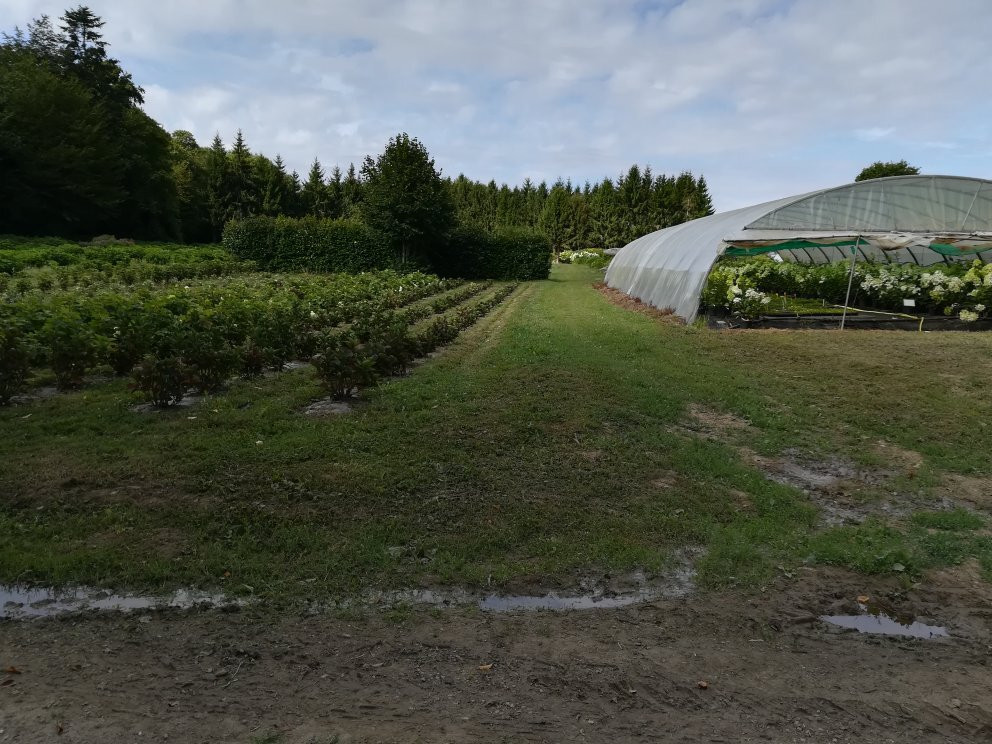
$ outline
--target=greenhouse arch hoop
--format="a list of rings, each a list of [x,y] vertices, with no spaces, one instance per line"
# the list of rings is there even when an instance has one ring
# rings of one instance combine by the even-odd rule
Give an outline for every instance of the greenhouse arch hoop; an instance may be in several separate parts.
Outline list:
[[[657,308],[670,309],[691,323],[698,313],[701,294],[713,265],[721,255],[750,256],[774,252],[786,261],[821,264],[846,259],[890,263],[914,263],[920,265],[992,259],[992,180],[952,176],[898,176],[853,183],[708,216],[645,235],[621,248],[606,271],[606,284]]]

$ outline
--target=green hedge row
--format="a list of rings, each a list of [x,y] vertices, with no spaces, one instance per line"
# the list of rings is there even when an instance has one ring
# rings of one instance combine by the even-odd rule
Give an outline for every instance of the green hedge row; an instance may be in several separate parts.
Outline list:
[[[355,221],[321,219],[310,217],[300,219],[258,216],[228,222],[224,229],[222,241],[223,246],[237,257],[254,261],[263,270],[286,271],[299,270],[355,273],[396,267],[395,257],[387,242],[363,224]]]
[[[429,257],[434,271],[441,276],[455,276],[468,279],[523,280],[547,279],[550,271],[552,248],[549,239],[541,232],[520,228],[506,228],[493,233],[474,227],[465,226],[456,229],[444,244],[436,246]]]
[[[357,272],[397,267],[397,256],[387,240],[360,222],[311,218],[296,219],[283,217],[252,217],[228,222],[223,233],[223,246],[236,257],[254,261],[260,269],[281,271],[302,270],[329,272]],[[441,276],[471,279],[518,280],[547,279],[551,265],[551,243],[541,232],[524,229],[504,229],[494,234],[474,227],[459,227],[446,239],[437,240],[425,257],[430,269]]]

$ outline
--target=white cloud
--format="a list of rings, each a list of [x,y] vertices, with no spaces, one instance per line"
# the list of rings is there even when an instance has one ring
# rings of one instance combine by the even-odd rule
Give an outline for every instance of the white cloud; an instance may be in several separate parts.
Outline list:
[[[875,141],[887,138],[892,135],[896,130],[892,127],[873,127],[869,128],[856,130],[857,137],[866,141]]]
[[[873,160],[904,158],[930,172],[989,173],[992,140],[985,30],[992,22],[992,5],[985,0],[695,0],[648,2],[637,0],[493,0],[485,5],[459,0],[302,0],[279,4],[264,0],[172,0],[89,0],[105,21],[111,48],[146,89],[146,109],[169,129],[188,128],[205,144],[218,130],[228,143],[239,126],[253,150],[282,155],[290,167],[305,171],[316,154],[328,169],[377,153],[389,137],[401,130],[421,138],[447,173],[514,182],[565,177],[580,182],[617,174],[633,162],[650,163],[657,173],[691,170],[705,174],[718,207],[725,208],[844,182]],[[64,8],[50,0],[0,0],[0,25],[9,28],[43,12],[57,17]]]

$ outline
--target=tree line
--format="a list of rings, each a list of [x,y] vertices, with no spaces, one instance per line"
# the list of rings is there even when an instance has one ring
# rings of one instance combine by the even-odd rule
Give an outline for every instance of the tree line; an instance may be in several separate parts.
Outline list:
[[[83,5],[66,12],[55,25],[46,15],[4,36],[0,46],[0,207],[0,233],[43,234],[85,238],[106,232],[139,239],[208,242],[220,240],[226,222],[251,216],[276,216],[362,219],[373,210],[361,208],[367,196],[370,159],[361,167],[326,168],[315,158],[305,178],[287,168],[278,154],[274,160],[250,150],[241,130],[227,147],[218,133],[207,147],[199,144],[188,130],[169,133],[142,111],[143,91],[110,55],[100,30],[105,22]],[[704,177],[685,173],[676,176],[656,175],[635,165],[618,177],[579,187],[565,181],[515,186],[476,182],[462,176],[440,179],[456,223],[493,232],[506,228],[532,228],[545,232],[555,249],[616,248],[648,232],[712,213],[712,205]]]

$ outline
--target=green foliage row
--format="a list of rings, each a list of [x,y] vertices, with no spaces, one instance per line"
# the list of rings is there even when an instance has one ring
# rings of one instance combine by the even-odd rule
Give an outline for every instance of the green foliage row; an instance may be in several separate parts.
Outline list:
[[[447,240],[434,244],[428,256],[435,271],[442,276],[456,276],[469,279],[526,280],[546,279],[550,273],[551,259],[551,244],[545,235],[538,231],[524,228],[508,228],[490,232],[477,227],[465,226],[455,229]]]
[[[0,274],[0,298],[10,301],[33,291],[48,292],[60,290],[71,291],[86,287],[103,286],[117,286],[122,289],[139,285],[152,286],[198,279],[250,273],[255,269],[253,262],[232,260],[209,260],[193,263],[155,264],[142,261],[135,261],[105,268],[92,268],[86,265],[31,267],[12,275]]]
[[[109,365],[118,375],[128,375],[139,363],[138,384],[152,395],[144,380],[164,375],[168,367],[181,384],[210,390],[234,372],[256,373],[267,367],[279,368],[293,358],[310,356],[317,332],[384,309],[394,309],[457,286],[458,282],[418,273],[404,274],[390,271],[357,275],[275,275],[216,279],[181,287],[136,288],[132,291],[91,287],[69,292],[33,292],[0,307],[0,342],[5,350],[0,367],[0,388],[7,399],[22,387],[28,367],[51,369],[61,389],[78,386],[88,372],[99,365]],[[157,403],[175,402],[178,382]]]
[[[903,299],[914,299],[917,305],[910,311],[917,313],[941,313],[971,320],[990,315],[992,304],[992,265],[976,260],[972,264],[960,263],[927,267],[905,264],[856,263],[850,304],[904,313]],[[750,293],[770,293],[820,299],[836,304],[844,302],[851,268],[848,262],[814,265],[785,262],[779,263],[767,258],[743,260],[730,260],[718,263],[710,274],[702,296],[703,305],[712,309],[734,309],[734,302]]]
[[[94,270],[107,270],[136,262],[141,262],[158,266],[191,265],[206,263],[221,264],[231,263],[234,259],[230,252],[218,245],[186,245],[145,243],[137,244],[120,241],[97,244],[88,244],[69,242],[59,238],[33,238],[5,235],[0,237],[0,274],[13,274],[31,267],[57,266],[61,267],[74,266]]]
[[[382,377],[404,373],[413,360],[453,341],[463,329],[469,327],[503,301],[517,286],[512,284],[499,287],[475,301],[451,305],[452,309],[417,325],[411,325],[407,320],[417,316],[387,311],[364,318],[348,329],[328,332],[323,338],[318,353],[311,359],[316,373],[333,397],[340,399],[349,397],[359,388],[372,386]],[[474,285],[476,293],[482,285]],[[432,304],[432,310],[442,305]]]
[[[262,269],[276,271],[302,270],[332,272],[358,272],[386,269],[397,265],[396,257],[386,242],[378,235],[360,222],[348,220],[332,220],[309,217],[301,219],[256,216],[228,222],[224,229],[222,242],[225,249],[236,257],[253,261]]]

